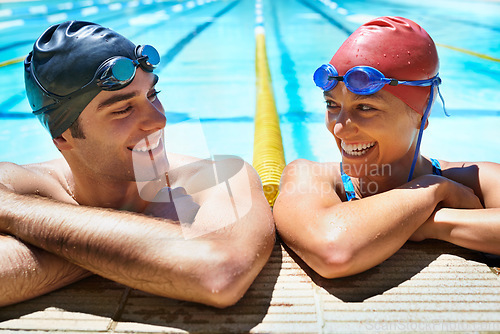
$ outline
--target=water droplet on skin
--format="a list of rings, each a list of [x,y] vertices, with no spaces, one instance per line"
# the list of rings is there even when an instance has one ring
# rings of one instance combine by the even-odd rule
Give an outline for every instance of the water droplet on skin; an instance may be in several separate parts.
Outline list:
[[[397,54],[396,57],[399,58],[399,54]]]
[[[410,51],[407,51],[408,55],[411,55]]]
[[[382,55],[385,57],[388,55],[384,54]]]
[[[408,65],[412,64],[410,63],[412,62],[408,61]]]

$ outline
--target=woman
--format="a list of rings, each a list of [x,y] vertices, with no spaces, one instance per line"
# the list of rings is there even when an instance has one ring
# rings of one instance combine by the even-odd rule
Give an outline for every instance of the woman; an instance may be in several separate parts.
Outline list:
[[[328,64],[322,65],[314,74],[314,82],[323,90],[326,103],[326,126],[333,136],[342,155],[342,163],[319,163],[303,160],[297,160],[288,165],[283,172],[279,196],[274,207],[274,216],[280,236],[303,260],[322,276],[330,278],[352,275],[368,269],[382,262],[393,254],[408,240],[440,239],[468,248],[500,255],[500,165],[495,163],[450,162],[428,158],[421,155],[419,149],[421,136],[428,123],[427,118],[436,96],[440,96],[438,87],[441,82],[438,73],[439,61],[435,45],[430,36],[415,22],[401,17],[380,17],[360,26],[342,45]]]

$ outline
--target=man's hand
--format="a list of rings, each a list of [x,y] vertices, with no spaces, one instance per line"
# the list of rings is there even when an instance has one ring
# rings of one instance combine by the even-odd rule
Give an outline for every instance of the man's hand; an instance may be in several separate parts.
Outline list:
[[[183,187],[172,188],[168,187],[163,187],[157,194],[153,200],[148,206],[144,212],[145,214],[157,217],[168,219],[179,222],[183,224],[189,224],[193,223],[196,215],[200,207],[186,191]]]

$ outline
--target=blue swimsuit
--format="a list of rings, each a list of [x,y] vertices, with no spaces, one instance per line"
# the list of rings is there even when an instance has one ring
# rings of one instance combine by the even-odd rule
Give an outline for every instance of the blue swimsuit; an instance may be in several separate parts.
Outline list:
[[[342,163],[340,164],[341,176],[342,180],[347,199],[349,201],[356,198],[356,196],[353,184],[351,179],[349,175],[345,174],[342,167]],[[441,176],[442,172],[441,167],[438,160],[431,158],[432,166],[433,170],[433,174]]]

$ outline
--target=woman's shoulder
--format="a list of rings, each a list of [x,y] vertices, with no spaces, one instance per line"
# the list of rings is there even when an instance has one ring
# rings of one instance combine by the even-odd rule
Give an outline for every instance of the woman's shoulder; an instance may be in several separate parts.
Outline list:
[[[454,161],[454,162],[437,159],[439,161],[442,171],[449,176],[455,176],[470,177],[476,175],[480,173],[484,173],[488,174],[492,172],[500,172],[500,164],[494,162],[486,161],[470,162],[472,161]]]

